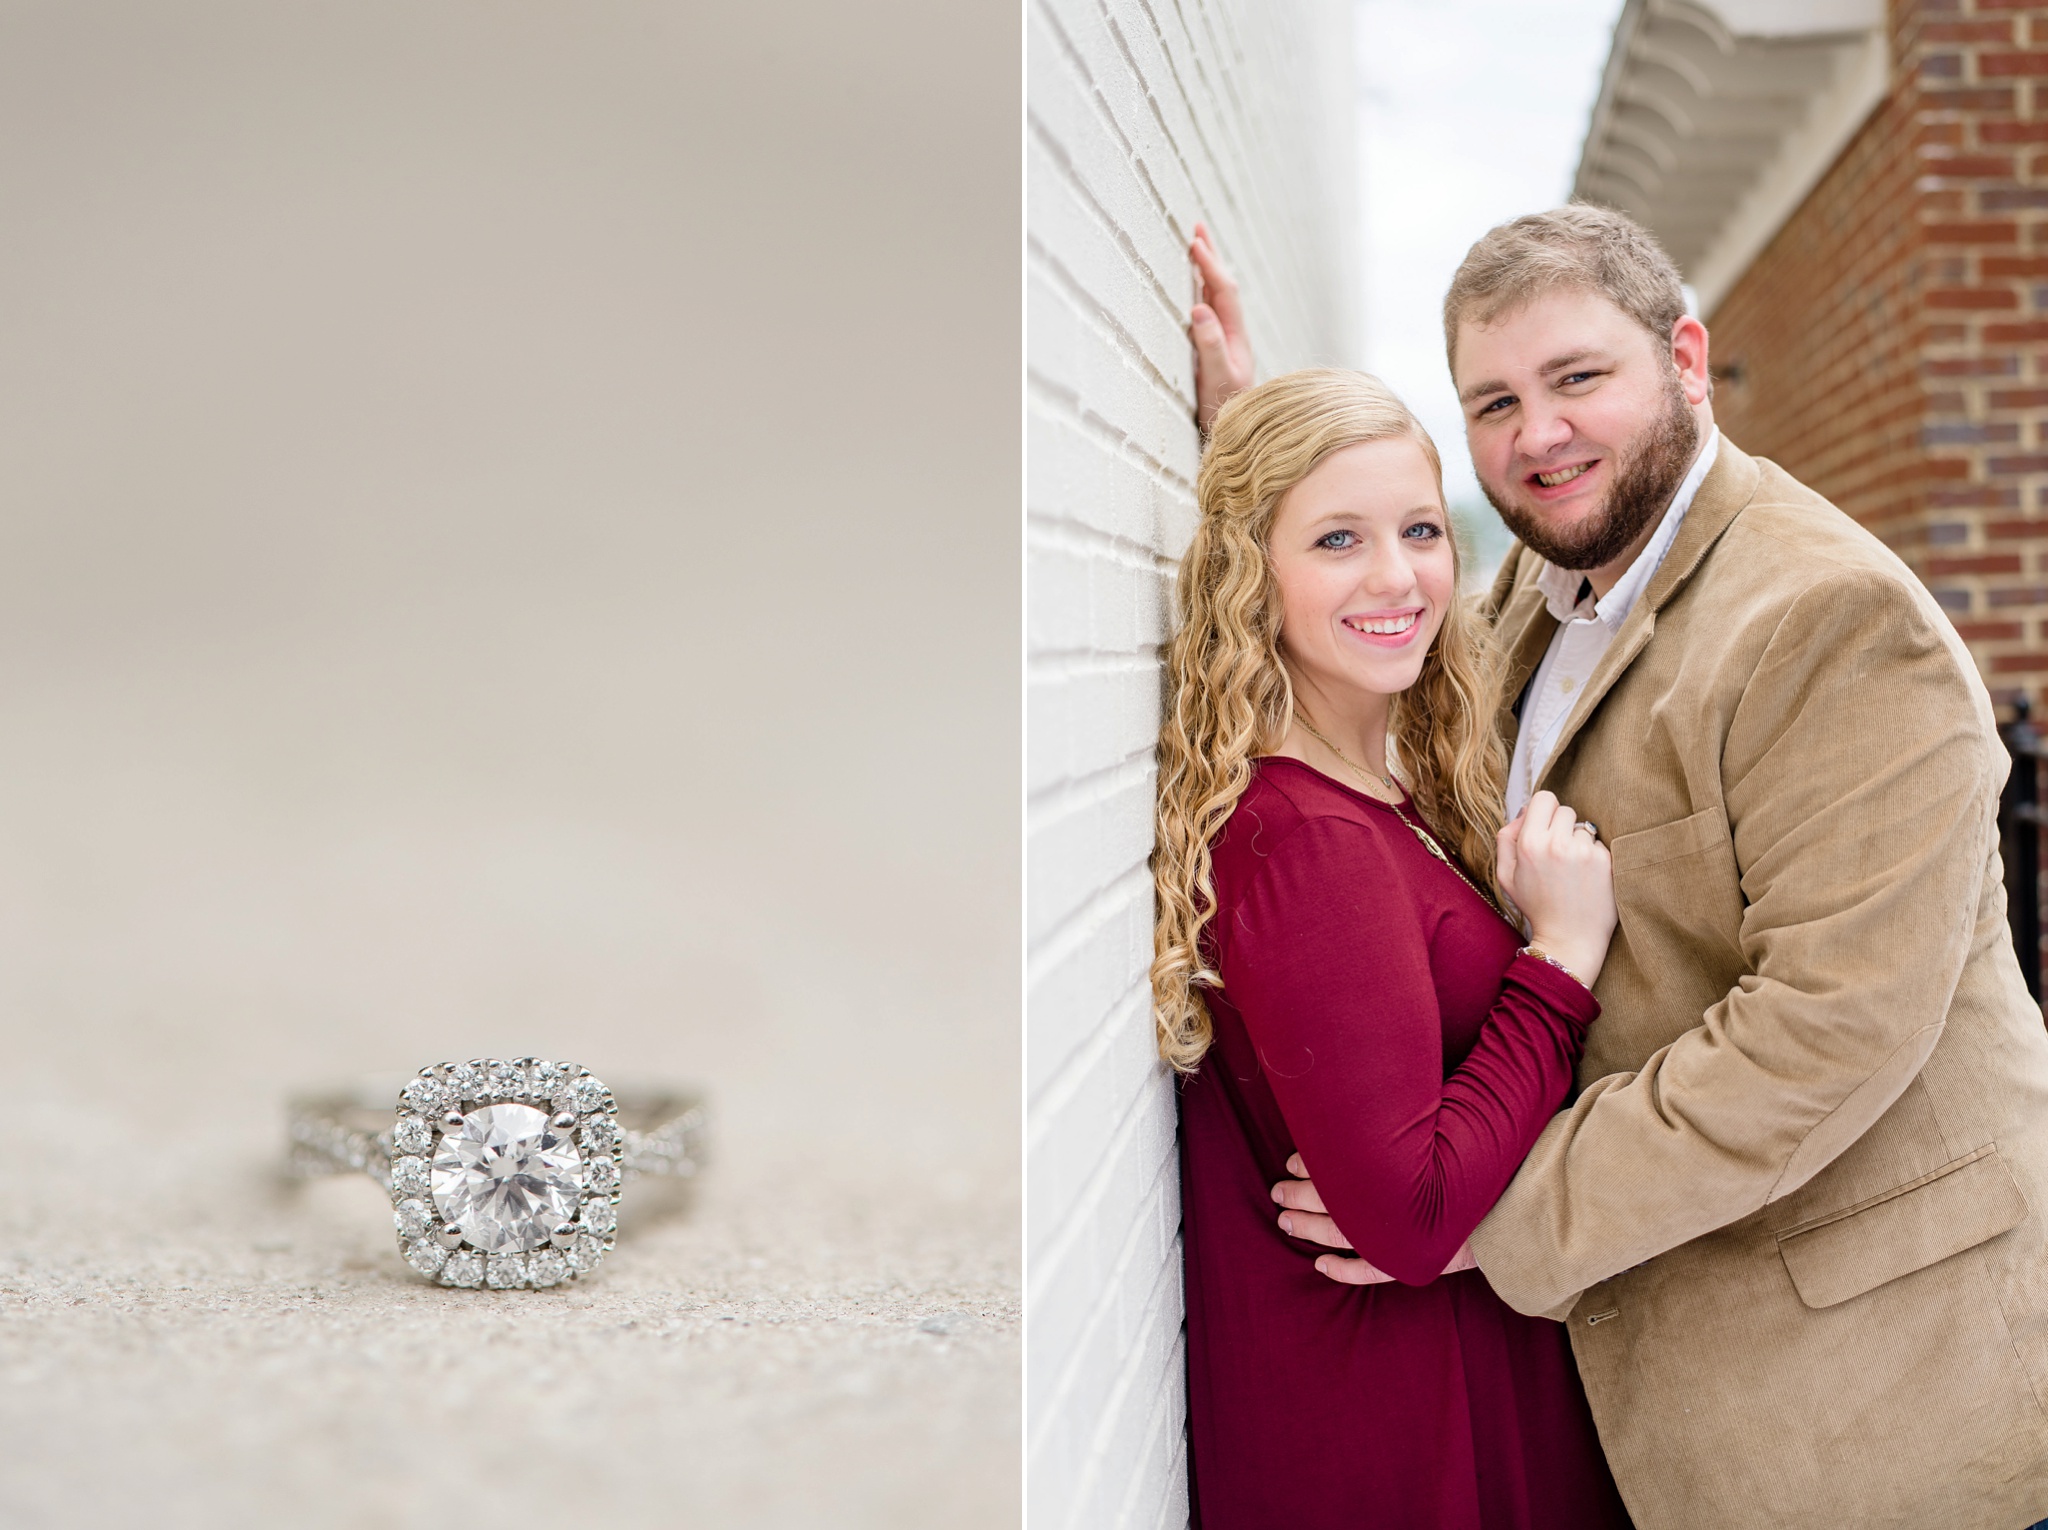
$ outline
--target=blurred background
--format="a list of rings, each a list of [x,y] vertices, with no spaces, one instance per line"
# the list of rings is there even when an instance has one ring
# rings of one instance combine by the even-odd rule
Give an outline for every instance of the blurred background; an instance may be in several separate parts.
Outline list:
[[[0,16],[0,1038],[18,1088],[0,1279],[0,1521],[12,1526],[419,1525],[534,1508],[617,1525],[998,1525],[1017,1519],[1018,63],[1014,12],[928,0],[717,7],[647,3],[4,0]],[[640,1218],[595,1280],[546,1294],[436,1291],[402,1267],[381,1192],[366,1178],[281,1187],[282,1097],[292,1084],[482,1054],[573,1057],[619,1085],[641,1076],[698,1080],[712,1092],[720,1160],[692,1199]]]

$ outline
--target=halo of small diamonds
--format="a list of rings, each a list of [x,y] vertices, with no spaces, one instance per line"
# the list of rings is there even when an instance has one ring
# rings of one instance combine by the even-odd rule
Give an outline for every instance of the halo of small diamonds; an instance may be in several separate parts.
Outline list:
[[[447,1251],[442,1249],[431,1240],[423,1238],[403,1244],[404,1257],[411,1266],[420,1273],[431,1278],[439,1274],[449,1259]]]
[[[395,1193],[408,1197],[417,1197],[425,1194],[428,1187],[427,1161],[421,1157],[408,1155],[394,1159],[392,1165],[392,1186]]]
[[[548,1288],[593,1272],[613,1246],[625,1154],[612,1091],[589,1071],[571,1063],[521,1058],[442,1063],[423,1070],[402,1089],[391,1137],[391,1187],[400,1254],[418,1273],[446,1287],[499,1290]],[[493,1181],[480,1192],[493,1197],[488,1215],[478,1215],[475,1186],[484,1177],[462,1171],[481,1154],[515,1158],[523,1192],[515,1195]],[[549,1244],[558,1226],[569,1243],[565,1250]],[[576,1117],[573,1129],[559,1111]]]
[[[522,1062],[494,1060],[488,1063],[485,1070],[488,1090],[491,1095],[506,1099],[528,1099],[530,1092],[526,1065]]]
[[[522,1254],[491,1256],[486,1262],[486,1280],[491,1289],[515,1289],[525,1285],[527,1281],[526,1257]]]
[[[452,1094],[440,1079],[428,1074],[423,1074],[406,1085],[401,1097],[401,1111],[408,1107],[427,1117],[437,1116],[453,1103]]]

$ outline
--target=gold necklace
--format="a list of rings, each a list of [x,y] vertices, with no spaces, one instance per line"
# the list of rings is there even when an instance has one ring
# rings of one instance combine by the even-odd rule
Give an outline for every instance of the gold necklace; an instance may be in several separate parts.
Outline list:
[[[1400,794],[1400,789],[1390,774],[1376,773],[1356,763],[1336,744],[1322,733],[1297,710],[1292,715],[1307,731],[1333,753],[1349,768],[1367,779],[1375,781],[1391,793]]]
[[[1421,824],[1409,816],[1398,801],[1385,802],[1433,856],[1447,866],[1496,913],[1500,912],[1498,903],[1472,879]],[[1374,782],[1397,794],[1401,791],[1390,774],[1382,776],[1356,763],[1337,745],[1296,710],[1292,714],[1295,721],[1333,753],[1342,763],[1363,779]]]

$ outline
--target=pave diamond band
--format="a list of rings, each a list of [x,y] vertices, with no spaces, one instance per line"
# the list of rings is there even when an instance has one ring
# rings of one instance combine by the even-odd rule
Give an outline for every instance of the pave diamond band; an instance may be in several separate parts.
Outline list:
[[[692,1178],[706,1163],[705,1112],[697,1095],[681,1089],[644,1090],[619,1096],[582,1066],[520,1057],[428,1066],[409,1080],[308,1092],[288,1101],[290,1170],[300,1177],[364,1171],[390,1192],[401,1255],[414,1270],[441,1285],[501,1289],[551,1286],[593,1271],[614,1244],[623,1183],[645,1173]]]

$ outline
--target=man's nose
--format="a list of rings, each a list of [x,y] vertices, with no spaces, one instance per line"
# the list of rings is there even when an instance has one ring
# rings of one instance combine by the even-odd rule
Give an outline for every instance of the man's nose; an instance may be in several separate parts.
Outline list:
[[[1522,456],[1539,460],[1571,442],[1574,433],[1573,427],[1562,411],[1539,403],[1533,406],[1526,404],[1518,444]]]

